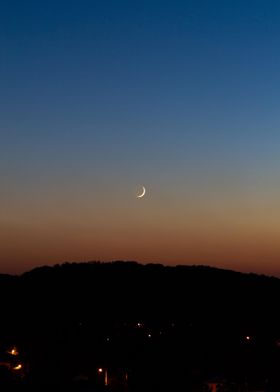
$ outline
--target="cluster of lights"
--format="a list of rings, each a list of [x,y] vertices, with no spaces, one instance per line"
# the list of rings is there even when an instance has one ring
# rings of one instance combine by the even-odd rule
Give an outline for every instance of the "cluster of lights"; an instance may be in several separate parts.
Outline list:
[[[18,351],[17,347],[14,346],[12,347],[11,348],[7,350],[7,353],[13,356],[17,356],[19,355],[19,351]],[[11,367],[12,369],[16,371],[18,371],[22,369],[23,367],[24,366],[20,363],[16,364],[18,365],[12,366]]]

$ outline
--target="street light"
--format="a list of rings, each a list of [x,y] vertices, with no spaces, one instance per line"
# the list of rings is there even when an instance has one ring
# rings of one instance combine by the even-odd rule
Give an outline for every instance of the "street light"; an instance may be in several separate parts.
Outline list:
[[[101,368],[98,368],[98,373],[100,374],[104,373],[104,385],[107,386],[108,384],[108,371],[105,367],[105,369]]]

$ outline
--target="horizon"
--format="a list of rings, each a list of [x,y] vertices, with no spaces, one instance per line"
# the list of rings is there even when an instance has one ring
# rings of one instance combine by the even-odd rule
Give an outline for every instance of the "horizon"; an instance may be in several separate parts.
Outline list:
[[[33,271],[39,269],[61,267],[68,265],[79,265],[94,264],[116,264],[114,263],[136,264],[140,266],[158,266],[174,268],[180,267],[193,268],[202,268],[223,271],[235,273],[239,274],[252,275],[263,276],[267,278],[271,278],[280,279],[280,276],[254,272],[252,271],[243,271],[226,268],[214,266],[206,264],[193,264],[189,263],[179,264],[169,263],[169,264],[158,262],[147,262],[145,263],[138,260],[128,260],[115,259],[111,260],[89,260],[79,261],[77,260],[69,262],[70,261],[65,261],[52,264],[39,264],[34,266],[30,269],[21,271],[14,273],[4,272],[0,271],[0,275],[6,275],[15,277],[19,277],[25,274]]]
[[[156,260],[163,264],[201,264],[238,271],[280,276],[280,189],[279,168],[280,158],[279,76],[280,4],[270,0],[265,2],[223,1],[166,1],[160,4],[152,0],[131,3],[126,0],[101,2],[65,0],[43,2],[14,0],[0,4],[0,39],[3,57],[0,67],[1,90],[0,121],[1,144],[0,149],[0,270],[7,274],[30,270],[39,265],[53,265],[59,260],[140,260],[145,263]]]

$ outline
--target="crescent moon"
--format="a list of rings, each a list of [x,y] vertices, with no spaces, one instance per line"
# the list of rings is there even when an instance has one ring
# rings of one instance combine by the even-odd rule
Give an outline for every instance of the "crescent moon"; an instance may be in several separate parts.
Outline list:
[[[142,188],[142,193],[138,195],[137,194],[137,198],[141,198],[144,197],[144,196],[146,192],[146,190],[144,186]]]

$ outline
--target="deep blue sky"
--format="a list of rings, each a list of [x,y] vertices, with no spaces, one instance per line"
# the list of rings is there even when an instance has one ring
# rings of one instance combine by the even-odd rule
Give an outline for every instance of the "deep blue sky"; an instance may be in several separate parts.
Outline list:
[[[126,258],[171,263],[196,262],[240,269],[280,273],[277,262],[280,250],[275,240],[280,229],[279,196],[280,132],[279,107],[280,75],[280,3],[276,1],[196,1],[63,1],[7,1],[0,2],[0,39],[1,51],[0,74],[0,174],[1,178],[0,215],[0,260],[4,270],[18,271],[41,262],[63,261],[67,259]],[[146,204],[135,205],[134,193],[143,183],[148,188]]]

